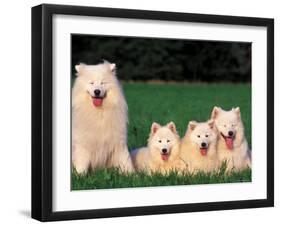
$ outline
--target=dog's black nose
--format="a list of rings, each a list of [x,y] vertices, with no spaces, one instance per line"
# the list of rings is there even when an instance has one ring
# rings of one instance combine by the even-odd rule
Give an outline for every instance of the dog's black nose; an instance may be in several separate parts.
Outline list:
[[[233,136],[233,131],[229,131],[228,134],[229,136]]]
[[[163,154],[167,153],[167,149],[165,148],[163,148],[162,151],[162,153],[165,153]]]
[[[208,145],[204,142],[202,142],[201,145],[203,148],[207,146]]]
[[[101,92],[100,90],[96,89],[95,91],[94,89],[94,94],[97,96],[99,96]]]

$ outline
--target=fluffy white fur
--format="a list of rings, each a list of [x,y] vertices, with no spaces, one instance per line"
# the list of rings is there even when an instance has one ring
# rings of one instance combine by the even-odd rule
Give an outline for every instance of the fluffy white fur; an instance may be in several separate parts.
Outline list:
[[[132,151],[132,158],[134,165],[137,170],[144,170],[149,172],[159,172],[165,174],[172,170],[177,170],[183,168],[183,161],[179,157],[180,138],[177,132],[175,124],[171,122],[164,126],[159,125],[159,124],[154,122],[151,127],[150,135],[148,141],[148,146]],[[163,153],[163,149],[167,149],[165,153]]]
[[[194,173],[198,171],[209,172],[217,169],[218,165],[217,146],[217,140],[218,134],[216,129],[214,125],[214,121],[212,120],[206,122],[201,122],[191,121],[188,126],[187,131],[181,143],[181,154],[182,158],[186,164],[187,168],[189,172]]]
[[[219,133],[218,148],[218,154],[220,163],[227,161],[227,171],[234,170],[242,170],[249,166],[251,168],[251,155],[246,138],[244,134],[244,128],[239,107],[231,109],[230,111],[226,111],[218,107],[214,107],[211,117],[214,121]],[[233,131],[233,136],[231,137],[232,141],[232,149],[227,144],[226,139],[229,135],[229,131]]]
[[[132,171],[133,167],[127,146],[127,105],[120,85],[116,77],[115,69],[115,65],[105,61],[104,63],[96,65],[89,65],[81,64],[75,66],[77,73],[77,77],[72,92],[72,159],[74,167],[78,173],[86,173],[90,167],[93,169],[107,167],[118,167],[122,170],[127,171]],[[95,89],[100,90],[100,96],[103,103],[99,106],[94,106]]]

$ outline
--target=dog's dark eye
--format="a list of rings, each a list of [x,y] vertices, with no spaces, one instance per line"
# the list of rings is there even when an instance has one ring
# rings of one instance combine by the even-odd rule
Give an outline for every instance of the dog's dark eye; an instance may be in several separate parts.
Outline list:
[[[226,125],[223,126],[226,127]]]
[[[93,83],[95,82],[90,82],[91,85],[95,84]]]
[[[171,142],[169,141],[171,140],[167,140],[167,143]]]
[[[207,133],[205,136],[206,137],[208,137]]]
[[[200,135],[197,135],[198,138],[200,138]]]
[[[161,143],[163,141],[160,140],[157,142]]]

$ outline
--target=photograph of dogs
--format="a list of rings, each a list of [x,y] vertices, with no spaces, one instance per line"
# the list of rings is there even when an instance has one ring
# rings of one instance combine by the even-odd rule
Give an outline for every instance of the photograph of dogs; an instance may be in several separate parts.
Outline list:
[[[251,152],[248,146],[248,143],[245,136],[244,131],[244,126],[242,121],[240,109],[239,107],[233,108],[228,111],[226,111],[219,107],[214,107],[212,112],[211,117],[215,122],[216,127],[219,133],[218,146],[217,151],[218,149],[218,155],[220,163],[226,161],[227,167],[227,171],[236,170],[242,170],[248,167],[251,167]]]
[[[149,135],[147,147],[140,148],[135,150],[131,153],[134,166],[137,170],[141,170],[151,172],[158,172],[166,174],[170,171],[177,170],[184,167],[183,161],[180,158],[180,138],[177,132],[175,124],[173,122],[169,122],[167,125],[163,126],[155,122],[154,122],[151,127],[150,135]]]
[[[252,181],[251,157],[252,137],[252,77],[252,44],[247,42],[229,42],[209,40],[197,40],[149,37],[138,37],[83,34],[71,34],[71,63],[70,84],[72,92],[71,99],[71,137],[72,141],[70,175],[71,190],[105,189],[166,186],[176,186],[202,184],[239,183]],[[228,111],[222,109],[233,109]]]
[[[199,171],[208,172],[214,171],[218,169],[217,141],[218,135],[217,131],[214,124],[214,120],[210,120],[206,122],[202,122],[190,121],[188,127],[186,133],[181,142],[181,157],[184,161],[187,167],[188,172],[195,173]]]
[[[106,61],[100,64],[94,65],[79,64],[75,66],[77,77],[74,84],[72,94],[72,156],[73,166],[79,174],[88,172],[89,167],[93,170],[97,168],[112,167],[117,167],[124,171],[130,172],[133,171],[133,167],[127,146],[127,105],[120,85],[116,76],[116,65]]]

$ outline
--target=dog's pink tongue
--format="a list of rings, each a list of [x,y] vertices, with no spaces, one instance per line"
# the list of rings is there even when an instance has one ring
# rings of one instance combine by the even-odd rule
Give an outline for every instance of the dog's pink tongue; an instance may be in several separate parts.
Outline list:
[[[161,154],[162,161],[163,160],[165,161],[168,160],[168,155],[166,154]]]
[[[226,145],[229,150],[232,150],[233,148],[233,138],[227,137],[225,139]]]
[[[97,107],[102,105],[103,99],[101,98],[93,98],[93,102],[94,106],[96,106]]]
[[[205,148],[200,148],[200,152],[202,156],[206,156],[207,154],[207,149]]]

